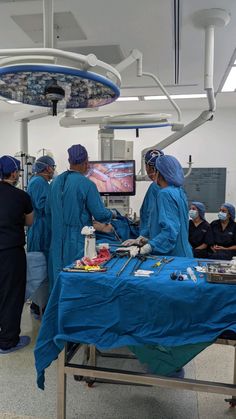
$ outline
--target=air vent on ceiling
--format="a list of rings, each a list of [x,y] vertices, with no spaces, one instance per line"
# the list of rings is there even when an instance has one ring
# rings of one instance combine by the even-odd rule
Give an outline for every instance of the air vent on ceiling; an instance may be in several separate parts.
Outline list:
[[[74,47],[63,47],[64,50],[66,50],[77,53],[85,55],[91,54],[91,53],[96,55],[98,59],[113,65],[117,64],[122,61],[125,57],[119,45],[113,44],[115,45],[94,45]]]
[[[87,39],[85,34],[81,27],[78,24],[74,16],[71,12],[60,12],[54,14],[54,26],[55,34],[58,40],[64,41],[79,40],[85,40]],[[30,15],[15,15],[11,16],[15,23],[36,43],[42,43],[43,39],[43,14],[32,14]]]

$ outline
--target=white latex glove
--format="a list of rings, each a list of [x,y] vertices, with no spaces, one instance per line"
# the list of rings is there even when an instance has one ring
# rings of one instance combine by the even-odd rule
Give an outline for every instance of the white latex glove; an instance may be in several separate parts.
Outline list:
[[[145,244],[142,248],[141,246],[140,253],[142,255],[148,254],[152,252],[152,248],[150,244],[146,243],[148,244]]]
[[[135,246],[132,246],[129,250],[130,256],[135,257],[136,257],[139,252],[139,247]]]
[[[148,241],[148,239],[142,236],[137,237],[139,238],[133,239],[129,239],[127,240],[122,243],[123,246],[142,245],[146,244]]]

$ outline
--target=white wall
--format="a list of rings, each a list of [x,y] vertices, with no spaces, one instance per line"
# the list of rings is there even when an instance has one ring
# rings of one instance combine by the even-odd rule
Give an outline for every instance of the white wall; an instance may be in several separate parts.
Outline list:
[[[165,152],[176,156],[184,167],[187,167],[188,157],[191,153],[194,164],[194,167],[227,167],[227,177],[226,200],[236,205],[236,113],[233,108],[221,108],[216,111],[215,119],[207,123],[181,139],[172,145],[165,149]],[[98,146],[97,133],[98,127],[93,126],[80,128],[63,128],[59,126],[58,118],[54,117],[48,117],[29,122],[29,154],[37,156],[38,149],[45,148],[51,150],[55,158],[59,173],[68,167],[67,156],[67,150],[72,144],[81,143],[87,147],[90,159],[98,159]],[[115,131],[115,139],[132,139],[134,142],[134,155],[137,165],[137,170],[140,170],[140,160],[141,150],[146,147],[151,147],[167,136],[171,133],[169,128],[162,128],[158,129],[146,129],[140,130],[140,138],[135,138],[135,130]],[[20,124],[14,121],[13,115],[5,113],[0,115],[1,136],[0,143],[0,155],[7,154],[14,154],[20,150]],[[131,198],[131,205],[134,211],[138,211],[144,194],[148,186],[148,182],[139,182],[137,185],[137,191],[136,196]],[[186,123],[199,115],[200,110],[192,111],[184,111],[184,122]]]

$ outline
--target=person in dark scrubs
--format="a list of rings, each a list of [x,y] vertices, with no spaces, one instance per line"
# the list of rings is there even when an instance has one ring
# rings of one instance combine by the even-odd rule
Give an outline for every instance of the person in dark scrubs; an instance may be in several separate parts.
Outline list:
[[[213,234],[214,244],[211,248],[211,252],[209,253],[209,257],[215,259],[227,260],[231,260],[233,256],[236,256],[236,223],[234,222],[235,216],[235,208],[232,204],[228,203],[221,204],[220,210],[218,214],[218,220],[214,220],[211,224],[212,232]]]
[[[189,215],[190,219],[189,224],[189,241],[192,247],[194,257],[199,258],[207,258],[209,249],[214,243],[213,236],[210,225],[205,219],[205,207],[203,203],[197,201],[193,201],[190,206]]]
[[[5,155],[0,158],[0,226],[0,354],[6,354],[21,349],[30,343],[30,336],[20,336],[20,325],[25,296],[26,280],[26,257],[24,248],[25,240],[24,226],[33,224],[33,209],[30,197],[26,192],[15,187],[18,183],[20,171],[20,161],[10,156]]]

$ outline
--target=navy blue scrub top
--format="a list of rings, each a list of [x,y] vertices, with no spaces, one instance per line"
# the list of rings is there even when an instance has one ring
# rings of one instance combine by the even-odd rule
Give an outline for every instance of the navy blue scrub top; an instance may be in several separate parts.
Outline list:
[[[228,247],[235,245],[236,245],[236,223],[231,219],[230,219],[228,224],[224,231],[222,227],[220,220],[216,220],[211,223],[211,227],[213,235],[214,240],[214,244],[217,245],[221,246]]]
[[[193,221],[191,219],[189,222],[189,241],[193,249],[203,244],[208,244],[206,245],[211,246],[215,243],[214,242],[213,236],[210,224],[207,221],[203,220],[202,221],[198,226],[195,226]]]

